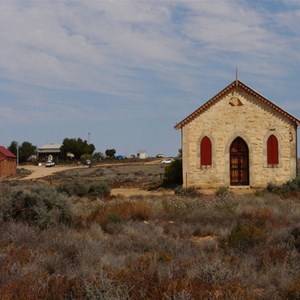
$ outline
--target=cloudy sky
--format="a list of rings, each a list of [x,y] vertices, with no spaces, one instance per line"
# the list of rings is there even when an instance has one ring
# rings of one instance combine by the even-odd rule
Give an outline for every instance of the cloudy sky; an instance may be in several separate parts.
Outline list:
[[[27,0],[22,1],[0,0],[0,96],[1,102],[0,117],[1,135],[0,144],[8,146],[12,140],[28,141],[38,146],[48,143],[61,143],[64,138],[80,137],[87,140],[90,132],[90,140],[101,153],[110,148],[116,148],[118,154],[129,155],[145,149],[150,156],[161,152],[167,155],[177,155],[180,144],[180,132],[173,129],[175,125],[235,79],[235,68],[238,64],[240,80],[300,119],[300,0],[127,0],[61,1]]]

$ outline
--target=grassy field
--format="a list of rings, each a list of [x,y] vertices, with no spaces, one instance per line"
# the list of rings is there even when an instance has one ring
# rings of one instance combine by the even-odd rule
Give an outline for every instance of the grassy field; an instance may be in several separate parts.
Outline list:
[[[159,165],[133,166],[117,166],[71,170],[45,178],[43,182],[21,181],[1,181],[0,188],[0,299],[300,299],[300,185],[298,181],[288,186],[297,188],[273,188],[274,192],[258,191],[250,195],[235,195],[224,189],[219,190],[216,196],[207,196],[191,191],[179,195],[155,196],[111,197],[110,187],[142,187],[146,189],[154,189],[159,187],[163,170]]]

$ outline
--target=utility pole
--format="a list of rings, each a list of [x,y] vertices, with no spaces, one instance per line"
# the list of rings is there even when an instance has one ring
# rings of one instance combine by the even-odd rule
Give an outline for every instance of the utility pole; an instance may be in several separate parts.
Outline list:
[[[17,141],[17,169],[19,166],[19,144]]]
[[[88,144],[90,144],[90,134],[92,133],[88,132]]]

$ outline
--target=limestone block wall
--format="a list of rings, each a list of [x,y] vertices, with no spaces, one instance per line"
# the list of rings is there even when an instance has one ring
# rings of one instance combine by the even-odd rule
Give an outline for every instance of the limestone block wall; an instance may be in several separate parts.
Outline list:
[[[182,128],[183,181],[185,187],[215,188],[222,186],[230,186],[230,146],[234,139],[239,136],[247,143],[249,150],[249,179],[251,187],[264,187],[270,182],[279,184],[296,177],[296,147],[297,129],[295,124],[287,118],[255,97],[236,86],[234,90],[226,94],[201,114]],[[279,164],[275,166],[271,166],[267,164],[267,139],[272,134],[277,137],[279,146]],[[212,143],[212,166],[200,166],[200,142],[204,136],[208,136]]]

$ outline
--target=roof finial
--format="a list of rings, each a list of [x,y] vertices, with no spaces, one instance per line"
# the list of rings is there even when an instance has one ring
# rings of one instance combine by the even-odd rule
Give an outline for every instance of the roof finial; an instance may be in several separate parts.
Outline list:
[[[238,86],[238,67],[236,64],[236,86]]]

